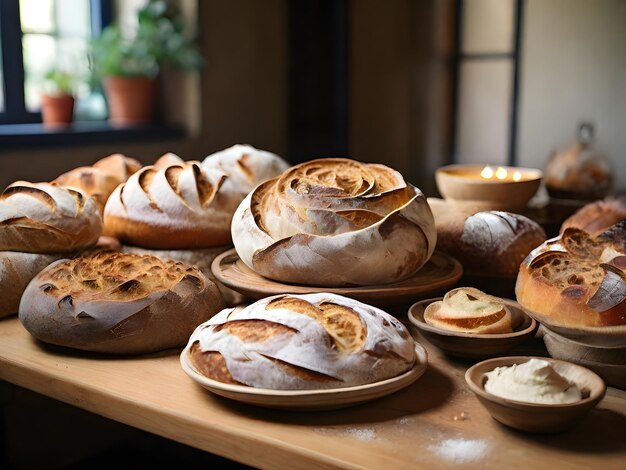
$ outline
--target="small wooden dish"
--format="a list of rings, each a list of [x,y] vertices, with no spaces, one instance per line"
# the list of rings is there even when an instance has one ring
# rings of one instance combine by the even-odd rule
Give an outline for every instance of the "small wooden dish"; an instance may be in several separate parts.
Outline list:
[[[509,173],[519,172],[523,175],[521,181],[490,179],[482,179],[480,174],[485,165],[454,164],[439,168],[435,173],[437,187],[441,195],[447,200],[464,201],[483,201],[488,202],[492,205],[492,209],[509,210],[518,210],[524,208],[539,188],[543,175],[539,169],[504,167]]]
[[[250,269],[240,260],[234,248],[216,257],[212,264],[212,271],[216,279],[228,287],[256,300],[270,296],[289,293],[296,294],[305,294],[321,292],[327,292],[346,296],[371,305],[382,307],[394,305],[406,304],[418,298],[442,291],[456,284],[462,275],[462,266],[453,258],[441,252],[436,251],[427,263],[412,277],[404,281],[383,285],[359,287],[317,287],[287,284],[265,278]]]
[[[596,346],[592,346],[568,339],[551,331],[547,327],[542,327],[544,344],[550,355],[556,359],[566,360],[584,366],[598,374],[609,385],[621,388],[626,390],[626,347],[622,348],[605,348]]]
[[[510,333],[494,334],[474,334],[448,330],[431,325],[424,321],[424,312],[427,306],[433,302],[443,300],[442,297],[418,301],[409,308],[408,319],[428,341],[450,355],[459,357],[472,358],[483,358],[501,355],[509,351],[515,347],[534,337],[539,324],[523,311],[517,302],[507,299],[501,299],[512,314],[512,324],[514,331]]]
[[[576,384],[581,390],[584,398],[574,403],[566,404],[538,404],[508,399],[499,397],[485,391],[484,386],[486,379],[485,374],[499,367],[525,363],[534,357],[527,356],[517,356],[513,357],[496,358],[477,363],[466,371],[465,378],[469,387],[475,394],[482,405],[487,409],[494,419],[508,426],[524,431],[536,433],[552,433],[564,431],[572,427],[592,408],[603,398],[606,391],[606,384],[598,375],[584,367],[567,362],[548,358],[536,358],[550,362],[555,370],[569,381]]]
[[[237,401],[262,407],[298,411],[330,410],[342,408],[363,403],[388,395],[408,386],[421,377],[427,368],[427,351],[419,343],[415,343],[416,361],[412,369],[398,376],[374,383],[350,387],[318,390],[281,390],[263,389],[223,383],[206,377],[198,372],[189,360],[188,356],[189,346],[184,349],[180,357],[181,366],[188,376],[206,389],[215,394]]]

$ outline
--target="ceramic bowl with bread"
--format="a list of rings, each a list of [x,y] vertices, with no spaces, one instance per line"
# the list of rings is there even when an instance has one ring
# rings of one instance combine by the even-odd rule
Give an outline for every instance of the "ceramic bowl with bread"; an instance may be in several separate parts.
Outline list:
[[[490,359],[476,364],[468,369],[465,375],[466,383],[492,417],[503,424],[519,430],[535,433],[553,433],[566,431],[574,426],[603,398],[606,391],[606,385],[598,375],[584,367],[555,359],[525,356],[515,356]]]
[[[527,315],[516,302],[489,295],[472,287],[460,287],[447,292],[444,297],[418,301],[409,308],[408,318],[410,322],[424,338],[447,354],[458,357],[477,358],[493,357],[504,354],[528,341],[534,337],[539,324]]]
[[[263,395],[267,400],[257,403],[272,406],[274,400],[296,400],[301,406],[303,397],[315,396],[330,405],[334,399],[362,400],[378,396],[376,384],[383,384],[383,393],[388,393],[417,379],[426,366],[425,351],[413,341],[405,326],[384,311],[346,297],[325,293],[301,295],[283,294],[262,299],[244,308],[226,309],[196,329],[180,357],[185,370],[192,378],[216,393],[239,392],[249,397]]]
[[[626,219],[594,237],[580,229],[572,227],[565,229],[561,235],[545,242],[530,253],[521,266],[516,285],[517,300],[529,314],[549,329],[565,337],[585,344],[613,348],[626,348]]]
[[[73,256],[79,252],[95,245],[101,233],[102,227],[100,215],[93,199],[76,190],[67,189],[55,184],[18,181],[7,187],[0,197],[0,293],[0,317],[11,315],[17,313],[21,297],[27,285],[38,272],[54,261]]]
[[[233,218],[232,237],[238,256],[250,269],[264,277],[275,281],[320,287],[361,286],[387,284],[410,278],[428,261],[435,249],[436,235],[432,213],[421,191],[405,181],[397,171],[380,164],[367,164],[345,158],[325,158],[310,161],[294,166],[278,176],[256,187],[239,206]]]
[[[179,262],[166,261],[153,257],[110,252],[101,252],[94,255],[56,261],[43,270],[28,284],[19,306],[19,319],[27,331],[40,341],[70,348],[113,354],[141,354],[184,346],[194,329],[224,307],[223,300],[216,286],[197,269]]]

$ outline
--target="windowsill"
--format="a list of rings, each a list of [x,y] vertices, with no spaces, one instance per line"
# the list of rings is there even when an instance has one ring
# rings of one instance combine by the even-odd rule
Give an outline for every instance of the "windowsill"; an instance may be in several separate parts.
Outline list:
[[[68,126],[50,128],[40,123],[32,124],[6,124],[0,125],[0,148],[31,148],[55,146],[56,147],[82,145],[94,145],[108,143],[113,139],[117,141],[138,141],[179,139],[185,137],[185,132],[182,127],[160,124],[150,124],[119,127],[110,125],[107,121],[86,121],[84,122],[75,122]]]

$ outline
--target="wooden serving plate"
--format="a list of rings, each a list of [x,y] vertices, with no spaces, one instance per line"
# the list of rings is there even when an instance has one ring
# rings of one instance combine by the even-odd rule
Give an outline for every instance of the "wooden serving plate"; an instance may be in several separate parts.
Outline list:
[[[509,310],[512,316],[512,326],[514,331],[510,333],[488,334],[475,334],[443,329],[426,323],[424,319],[424,311],[429,304],[444,299],[441,297],[419,301],[411,306],[408,313],[408,318],[411,324],[431,343],[446,353],[452,356],[468,358],[484,358],[502,355],[523,343],[533,338],[538,328],[538,323],[524,312],[516,301],[505,299],[501,299]]]
[[[341,388],[317,390],[281,390],[263,389],[223,383],[206,377],[198,372],[188,358],[189,346],[184,349],[180,357],[180,363],[185,373],[204,388],[215,394],[237,401],[262,407],[298,411],[331,410],[355,405],[370,401],[393,393],[411,384],[423,375],[427,367],[427,353],[423,346],[415,342],[416,362],[412,369],[398,376],[370,384]]]
[[[485,374],[499,367],[528,362],[533,357],[527,356],[510,357],[490,359],[474,365],[466,371],[465,378],[469,387],[475,394],[480,402],[490,413],[494,419],[508,426],[524,431],[538,433],[546,433],[561,432],[570,428],[580,421],[584,415],[604,397],[606,390],[606,385],[598,375],[582,366],[563,361],[547,358],[535,358],[549,362],[554,369],[571,383],[575,383],[580,388],[583,398],[576,402],[568,404],[541,404],[519,401],[500,397],[485,391],[484,386],[486,379]]]
[[[234,248],[216,257],[212,264],[212,271],[217,280],[228,287],[256,300],[270,296],[289,293],[294,294],[305,294],[321,292],[327,292],[345,296],[371,305],[383,307],[393,305],[407,304],[418,298],[440,292],[455,285],[462,275],[462,266],[456,259],[436,250],[429,261],[412,277],[404,281],[382,285],[358,287],[318,287],[287,284],[265,278],[250,269],[240,260]]]

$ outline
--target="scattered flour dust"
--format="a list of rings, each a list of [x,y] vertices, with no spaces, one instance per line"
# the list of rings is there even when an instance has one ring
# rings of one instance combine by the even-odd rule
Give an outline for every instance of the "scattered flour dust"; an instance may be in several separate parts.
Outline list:
[[[455,463],[465,463],[481,459],[486,454],[488,447],[487,442],[480,440],[471,440],[458,438],[456,439],[447,439],[443,440],[436,445],[429,446],[429,450],[430,450],[438,455],[442,458]]]
[[[372,441],[377,439],[378,437],[375,429],[371,428],[358,428],[353,427],[349,428],[342,429],[324,428],[315,428],[314,430],[319,433],[327,435],[331,434],[339,436],[351,437],[357,439],[361,441]]]

